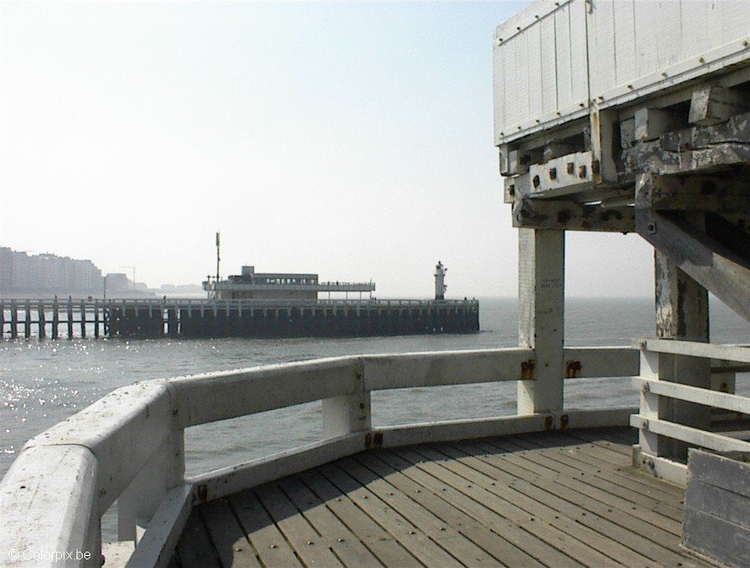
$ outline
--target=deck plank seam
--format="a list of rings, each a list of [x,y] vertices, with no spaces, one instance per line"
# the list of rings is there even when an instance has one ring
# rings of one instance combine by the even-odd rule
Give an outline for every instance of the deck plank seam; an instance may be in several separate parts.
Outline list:
[[[394,509],[371,489],[369,485],[362,485],[359,489],[355,489],[358,493],[360,490],[368,492],[363,495],[363,499],[371,499],[380,505],[385,506],[385,510],[390,511],[395,517],[403,522],[407,523],[407,532],[410,536],[423,537],[451,558],[452,558],[460,565],[460,560],[452,555],[450,551],[445,549],[439,542],[430,535],[421,530],[408,519],[405,516],[402,511]],[[340,465],[341,462],[346,463],[346,458],[336,465],[330,464],[331,468],[335,468],[345,476],[352,480],[356,485],[361,483],[351,475],[349,471]],[[391,528],[385,526],[381,523],[385,530],[406,547],[409,541]],[[364,510],[363,506],[357,501],[358,506]],[[433,554],[438,553],[438,550],[433,550]],[[372,500],[369,505],[372,506]],[[375,518],[376,522],[380,522]]]
[[[377,482],[387,485],[386,491],[396,500],[396,491],[404,499],[411,503],[412,514],[414,517],[410,517],[410,521],[417,526],[421,526],[420,522],[429,522],[433,518],[438,520],[441,527],[438,527],[438,533],[434,535],[428,532],[443,548],[443,542],[448,538],[455,538],[459,537],[471,543],[478,549],[484,552],[486,556],[501,564],[501,559],[496,557],[488,550],[466,536],[459,528],[451,529],[451,524],[450,519],[443,518],[432,508],[428,507],[424,500],[417,500],[411,495],[403,491],[397,487],[384,475],[358,460],[350,459],[343,462],[355,461],[361,466],[379,477]],[[449,550],[445,550],[460,562],[465,563],[465,558],[458,557]],[[405,516],[409,516],[409,509],[402,506],[401,509]],[[441,538],[440,531],[445,531],[448,533]],[[440,499],[440,496],[434,495],[434,499]],[[422,517],[419,523],[415,517]],[[451,531],[455,532],[456,537],[451,535]]]
[[[613,562],[623,565],[621,558],[632,553],[631,566],[636,559],[633,551],[613,542],[605,534],[594,531],[577,522],[577,520],[560,511],[553,508],[546,502],[527,495],[519,490],[510,483],[505,485],[505,489],[514,495],[506,495],[502,490],[504,485],[491,482],[488,486],[485,481],[483,485],[488,492],[493,493],[524,510],[531,515],[535,515],[553,526],[567,533],[570,537],[590,546],[606,556]],[[472,463],[483,464],[476,457],[465,455],[464,457],[475,461],[470,463],[461,458],[458,451],[452,455],[448,455],[457,463],[462,464],[490,480],[497,479],[481,467],[472,467]],[[585,540],[576,536],[573,529],[579,532],[583,530],[583,536]],[[594,547],[593,541],[599,545]]]
[[[472,501],[485,510],[484,515],[491,517],[497,517],[513,524],[538,539],[546,543],[574,563],[586,565],[593,567],[615,564],[602,555],[592,560],[588,560],[587,556],[591,556],[591,549],[584,543],[574,538],[568,539],[566,534],[553,527],[548,526],[546,530],[542,530],[534,517],[530,517],[521,509],[511,503],[505,502],[505,506],[500,509],[489,506],[486,500],[481,500],[469,493],[463,488],[453,484],[448,475],[448,480],[438,477],[441,471],[434,471],[434,463],[428,459],[414,464],[420,469],[442,482],[452,486],[466,498]]]
[[[538,454],[568,467],[570,462],[574,462],[573,469],[580,469],[582,473],[591,472],[594,479],[593,483],[591,477],[583,477],[578,478],[587,484],[608,491],[617,496],[627,500],[635,504],[645,506],[650,510],[663,509],[666,516],[681,523],[682,508],[671,503],[661,502],[655,499],[653,495],[648,493],[649,490],[639,491],[624,480],[634,481],[627,476],[613,477],[604,473],[602,468],[613,465],[604,461],[592,464],[590,460],[585,459],[584,447],[576,447],[572,450],[563,451],[559,448],[542,448]],[[640,488],[643,484],[636,484]]]
[[[642,526],[641,521],[627,514],[623,515],[616,513],[614,509],[607,504],[601,504],[607,511],[596,511],[597,507],[581,492],[566,486],[561,491],[554,476],[533,476],[534,483],[516,475],[517,482],[528,483],[533,486],[541,481],[547,481],[545,490],[573,506],[579,507],[584,511],[583,515],[589,514],[594,518],[601,520],[606,518],[608,523],[612,523],[610,530],[613,526],[648,539],[655,545],[664,548],[658,538],[654,538],[652,532]],[[507,454],[503,462],[496,456],[489,456],[483,459],[494,466],[500,467],[511,475],[515,468],[507,469],[509,465],[513,467],[515,454]],[[583,523],[582,519],[578,518],[576,522]],[[635,533],[634,528],[641,529]],[[601,516],[604,512],[606,517]],[[565,494],[568,492],[573,494]]]
[[[322,478],[323,482],[331,486],[339,497],[337,502],[346,503],[355,508],[359,514],[363,516],[366,520],[377,528],[379,532],[387,536],[387,539],[371,539],[372,541],[383,540],[387,540],[391,542],[395,545],[414,562],[423,565],[400,541],[384,530],[380,524],[358,506],[355,500],[351,499],[346,493],[342,491],[324,475],[320,472],[324,469],[319,467],[319,471],[315,474],[318,478],[318,484]],[[373,554],[387,565],[388,563],[383,560],[373,546],[374,543],[361,538],[361,541]],[[328,508],[338,517],[341,522],[350,528],[354,534],[358,534],[355,528],[349,525],[346,519],[342,517],[331,507]],[[315,488],[309,485],[310,477],[305,473],[305,482],[311,490],[315,492]],[[328,507],[328,500],[326,500],[327,505]]]
[[[482,524],[455,508],[453,504],[442,495],[435,492],[424,492],[419,495],[430,494],[437,503],[443,503],[445,508],[449,508],[453,518],[449,519],[434,510],[435,503],[430,510],[425,504],[425,508],[447,523],[452,523],[456,518],[461,519],[454,530],[463,535],[490,556],[501,562],[503,561],[485,545],[478,541],[476,530],[485,531],[514,550],[516,555],[523,555],[527,558],[524,563],[528,564],[531,559],[523,550]],[[400,485],[420,486],[402,471],[393,468],[379,456],[369,452],[365,457],[368,467],[378,467],[373,461],[378,462],[384,468],[392,468],[388,476],[396,487],[401,479]],[[426,498],[416,499],[402,487],[401,491],[411,499],[421,504]],[[364,459],[358,455],[358,461]],[[512,553],[506,549],[505,554]]]
[[[454,499],[450,499],[449,504],[462,514],[476,522],[483,524],[489,530],[498,537],[543,565],[548,566],[555,565],[554,561],[545,561],[543,557],[553,554],[559,554],[556,550],[545,542],[538,539],[507,519],[502,519],[506,522],[491,524],[486,522],[485,518],[471,514],[471,511],[467,511],[463,508],[458,506]],[[394,461],[393,467],[404,468],[405,463],[412,464],[400,456],[401,452],[397,455],[390,451],[383,451],[381,455],[387,460],[389,456]],[[424,484],[420,479],[420,475],[415,473],[416,469],[411,467],[403,470],[406,475],[417,485],[426,488]],[[527,536],[525,540],[532,539],[536,542],[532,548],[526,547],[519,544],[519,537],[525,538],[516,531],[520,531]],[[441,492],[432,488],[432,492],[447,500],[447,496],[443,496]],[[516,532],[510,534],[502,529],[512,527]],[[420,474],[427,475],[422,471]]]
[[[310,495],[314,495],[305,485],[298,475],[289,477],[281,489],[290,500],[306,517],[309,523],[314,526],[319,534],[323,535],[334,553],[343,564],[347,564],[344,554],[345,550],[355,558],[358,566],[372,566],[371,560],[377,561],[377,566],[383,566],[376,556],[348,528],[322,500],[316,497],[315,500],[305,499],[302,493],[306,490]],[[326,522],[320,518],[314,519],[323,515],[328,516],[337,520],[340,525],[333,535],[324,535],[322,525],[319,529],[317,525]],[[360,551],[359,547],[367,553],[364,558]],[[335,543],[330,539],[337,538]]]

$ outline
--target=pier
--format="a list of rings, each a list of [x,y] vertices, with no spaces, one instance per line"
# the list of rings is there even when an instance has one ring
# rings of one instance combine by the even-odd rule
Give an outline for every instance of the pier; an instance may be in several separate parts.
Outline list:
[[[172,337],[195,338],[240,337],[274,338],[297,337],[352,337],[479,332],[479,306],[476,300],[207,300],[181,299],[68,299],[64,300],[52,299],[0,300],[0,336],[4,339],[37,338],[149,338]]]

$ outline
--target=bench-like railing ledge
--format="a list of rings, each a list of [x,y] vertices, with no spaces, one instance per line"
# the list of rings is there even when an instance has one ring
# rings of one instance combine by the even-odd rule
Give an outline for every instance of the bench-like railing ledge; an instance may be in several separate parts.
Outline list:
[[[101,550],[100,517],[117,501],[118,541],[138,542],[129,565],[167,565],[194,502],[218,497],[373,447],[566,428],[626,424],[632,409],[576,411],[563,408],[522,416],[444,421],[372,429],[370,393],[377,390],[525,380],[534,381],[535,351],[525,348],[341,357],[150,381],[117,389],[81,412],[28,441],[0,485],[0,508],[7,520],[5,530],[0,533],[0,555],[13,551],[34,551],[38,554],[26,565],[61,565],[49,554],[80,550],[88,558],[71,560],[74,565],[99,566]],[[323,440],[304,447],[184,479],[184,428],[320,400],[322,400]],[[631,377],[638,374],[638,351],[630,348],[567,348],[560,378]],[[15,560],[0,556],[0,563]]]

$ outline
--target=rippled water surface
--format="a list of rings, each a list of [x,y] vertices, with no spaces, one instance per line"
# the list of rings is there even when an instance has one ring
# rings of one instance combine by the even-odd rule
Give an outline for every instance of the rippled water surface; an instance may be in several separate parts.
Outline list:
[[[255,340],[251,339],[179,340],[32,339],[0,342],[0,422],[2,429],[0,448],[0,475],[4,474],[26,440],[71,415],[118,387],[144,380],[341,355],[507,347],[517,344],[516,300],[487,299],[480,301],[481,333],[469,335],[421,336],[350,339],[321,339]],[[204,471],[252,457],[257,457],[319,439],[321,434],[320,402],[189,429],[186,433],[187,472]],[[509,414],[515,410],[515,384],[498,384],[389,391],[373,393],[373,423],[379,425]],[[634,338],[653,334],[652,300],[569,300],[567,304],[566,344],[571,345],[629,345]],[[566,385],[566,401],[579,407],[615,406],[638,403],[627,380],[573,381]],[[712,333],[715,341],[750,343],[750,328],[717,302],[712,314]]]

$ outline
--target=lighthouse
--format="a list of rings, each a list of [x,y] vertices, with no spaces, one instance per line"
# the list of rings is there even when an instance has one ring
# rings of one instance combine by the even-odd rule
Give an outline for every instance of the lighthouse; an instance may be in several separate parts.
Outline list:
[[[439,260],[437,265],[436,265],[434,274],[435,278],[435,300],[445,300],[445,291],[447,287],[444,282],[447,269],[442,263]]]

